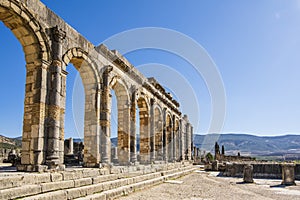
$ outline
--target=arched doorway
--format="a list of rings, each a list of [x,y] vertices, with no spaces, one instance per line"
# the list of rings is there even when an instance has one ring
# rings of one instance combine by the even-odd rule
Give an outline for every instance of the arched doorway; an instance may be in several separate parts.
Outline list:
[[[128,90],[124,83],[119,79],[115,76],[112,81],[110,86],[113,91],[117,101],[117,136],[118,140],[117,145],[117,150],[114,154],[118,153],[114,160],[119,164],[121,165],[125,165],[129,163],[130,161],[130,110],[129,97]]]
[[[78,48],[74,48],[66,52],[63,57],[66,66],[71,62],[79,73],[84,89],[84,95],[85,99],[84,108],[84,161],[84,165],[87,167],[94,167],[99,165],[100,161],[100,131],[99,127],[100,109],[100,76],[99,76],[95,65],[89,57],[87,53]],[[61,135],[60,148],[63,148],[64,133],[62,130]],[[60,123],[64,124],[64,118],[63,116]],[[63,80],[63,83],[66,83],[66,80]],[[65,102],[65,98],[61,100]],[[71,54],[73,56],[67,56]],[[66,91],[63,92],[66,93]]]

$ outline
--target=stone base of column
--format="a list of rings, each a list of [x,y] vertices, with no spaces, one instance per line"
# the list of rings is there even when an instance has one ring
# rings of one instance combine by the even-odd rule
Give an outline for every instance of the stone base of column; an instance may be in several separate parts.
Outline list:
[[[288,164],[282,164],[282,183],[281,183],[282,185],[289,186],[296,185],[295,180],[295,164],[291,163],[286,163]]]
[[[100,164],[98,163],[84,163],[83,166],[87,168],[99,168]]]
[[[217,160],[216,160],[212,162],[212,171],[218,171],[218,166],[219,164]]]
[[[53,168],[51,169],[46,165],[35,165],[27,164],[29,165],[25,164],[19,164],[21,165],[17,165],[17,171],[28,172],[39,172],[56,171],[64,171],[65,169],[65,165],[61,164],[56,166],[56,167],[54,170]]]
[[[35,165],[27,164],[29,165],[25,164],[19,164],[21,165],[17,165],[17,171],[28,172],[43,172],[47,171],[48,167],[47,165]]]
[[[246,183],[254,183],[253,176],[253,166],[251,165],[246,165],[244,166],[243,177],[243,182]]]

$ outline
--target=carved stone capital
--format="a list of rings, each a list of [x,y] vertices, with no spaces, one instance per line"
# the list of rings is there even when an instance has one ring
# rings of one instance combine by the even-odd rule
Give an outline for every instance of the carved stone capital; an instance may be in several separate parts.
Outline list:
[[[52,28],[52,36],[54,41],[59,43],[64,40],[66,36],[66,32],[61,29],[58,28],[58,26],[56,26]]]
[[[113,69],[113,67],[109,65],[110,66],[107,66],[104,72],[105,75],[106,73],[106,75],[110,73]]]

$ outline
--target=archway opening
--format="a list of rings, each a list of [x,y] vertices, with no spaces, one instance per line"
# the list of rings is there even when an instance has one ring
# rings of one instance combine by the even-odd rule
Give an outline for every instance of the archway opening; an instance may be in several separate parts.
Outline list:
[[[67,74],[65,78],[66,78],[65,92],[66,92],[65,101],[65,106],[64,121],[61,125],[64,129],[62,133],[63,138],[64,142],[64,164],[67,166],[79,166],[83,164],[84,134],[84,123],[85,97],[85,93],[82,81],[81,76],[78,75],[80,67],[74,58],[66,67]],[[78,66],[76,68],[73,63],[74,63]]]
[[[66,140],[66,144],[64,150],[64,156],[70,160],[64,164],[75,165],[83,165],[87,167],[94,167],[99,165],[100,159],[100,145],[99,122],[100,110],[99,106],[100,102],[100,96],[98,91],[99,85],[98,86],[99,81],[93,67],[91,62],[87,57],[83,58],[83,52],[77,49],[76,55],[74,55],[68,63],[67,68],[68,71],[66,87],[68,91],[62,91],[62,95],[66,93],[66,99],[62,98],[62,101],[67,102],[61,106],[66,109],[65,121],[69,123],[66,126],[66,134],[62,129],[61,133],[62,141],[65,138],[74,137],[73,141],[68,139]],[[64,128],[64,117],[63,115],[61,124]],[[74,49],[69,51],[74,52]],[[68,51],[67,53],[64,55],[68,55]],[[75,75],[79,74],[79,76]]]
[[[25,85],[26,81],[26,69],[25,67],[26,63],[24,57],[24,53],[22,49],[22,46],[18,40],[12,32],[0,21],[0,29],[1,35],[0,40],[1,64],[2,66],[0,76],[0,89],[1,93],[0,116],[0,135],[10,138],[17,138],[15,144],[11,143],[12,144],[6,143],[4,137],[0,137],[0,162],[4,160],[4,159],[8,160],[9,153],[14,153],[20,156],[21,149],[22,129],[23,125],[24,109]]]
[[[111,109],[112,113],[111,117],[112,119],[114,113],[117,113],[117,127],[113,127],[114,124],[111,124],[110,130],[115,132],[111,132],[110,137],[117,137],[117,146],[111,146],[112,150],[113,150],[112,155],[112,162],[116,164],[125,165],[130,162],[130,114],[129,95],[126,86],[118,80],[115,81],[111,87],[114,92],[111,92],[112,98],[112,102]],[[113,119],[110,120],[113,122]]]

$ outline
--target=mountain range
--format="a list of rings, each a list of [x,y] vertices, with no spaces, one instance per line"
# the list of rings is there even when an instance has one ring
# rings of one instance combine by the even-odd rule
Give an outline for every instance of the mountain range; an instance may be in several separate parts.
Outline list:
[[[289,156],[300,157],[300,135],[295,135],[273,136],[258,136],[246,134],[222,134],[218,135],[216,134],[202,135],[194,134],[194,145],[199,148],[208,151],[214,151],[213,149],[215,142],[218,142],[220,148],[223,144],[225,149],[225,154],[230,155],[235,155],[239,152],[244,155],[264,157],[265,156],[273,156],[277,157],[284,156]]]
[[[269,157],[277,159],[281,159],[284,157],[300,160],[300,135],[269,136],[258,136],[247,134],[210,134],[206,135],[194,134],[194,145],[199,148],[203,151],[210,152],[214,153],[214,145],[217,141],[220,147],[224,145],[226,155],[237,155],[240,151],[241,155],[258,157],[263,158]],[[13,148],[21,148],[21,137],[14,138],[10,138],[0,135],[0,147]],[[112,143],[113,147],[117,145],[117,138],[111,138]],[[74,142],[79,142],[84,140],[79,138],[74,138]],[[137,148],[139,149],[139,145]]]

